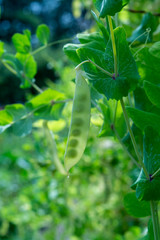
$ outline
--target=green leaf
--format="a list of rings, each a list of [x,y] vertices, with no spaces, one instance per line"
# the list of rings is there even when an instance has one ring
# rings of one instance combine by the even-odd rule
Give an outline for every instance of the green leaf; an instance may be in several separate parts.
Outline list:
[[[94,47],[94,43],[97,45],[95,46],[99,48],[97,49],[104,51],[104,50],[106,46],[104,40],[104,39],[100,34],[99,32],[93,32],[95,33],[86,34],[86,33],[77,34],[77,38],[78,38],[81,44],[86,44],[85,46],[89,47],[91,47],[89,46]],[[91,43],[89,44],[87,45],[87,43]]]
[[[126,110],[129,116],[133,121],[136,125],[138,127],[142,130],[144,131],[146,127],[151,126],[156,130],[157,130],[160,135],[160,117],[157,115],[153,113],[142,111],[134,108],[128,107],[126,107]]]
[[[130,91],[134,90],[138,82],[139,76],[136,64],[128,46],[126,39],[126,35],[124,29],[118,26],[114,31],[117,49],[118,63],[118,75],[116,78],[108,76],[108,75],[100,70],[91,63],[87,63],[83,64],[84,69],[90,81],[99,93],[103,94],[109,99],[113,99],[120,100],[123,96],[127,96]],[[100,44],[97,40],[90,41],[90,38],[88,43],[82,44],[68,44],[64,46],[64,51],[69,58],[77,64],[86,60],[90,59],[102,68],[112,74],[114,73],[114,61],[112,47],[112,43],[110,39],[105,50],[104,45]],[[84,38],[80,41],[84,42]],[[99,41],[102,41],[101,37]],[[85,42],[87,41],[85,38]]]
[[[126,210],[128,213],[129,214],[134,217],[139,218],[143,217],[150,216],[151,212],[150,214],[150,206],[149,202],[143,201],[140,202],[136,197],[136,196],[135,192],[131,192],[131,193],[126,194],[124,198],[124,206]]]
[[[2,56],[5,51],[4,50],[4,42],[0,41],[0,58]]]
[[[26,60],[25,66],[24,67],[24,71],[26,76],[31,79],[36,75],[37,71],[37,64],[33,56],[29,56]]]
[[[129,0],[97,0],[95,4],[96,7],[100,13],[100,17],[104,18],[105,17],[108,15],[113,16],[118,12],[121,11],[122,8],[127,4],[128,4]]]
[[[11,115],[12,114],[10,114],[5,110],[1,110],[0,113],[0,133],[4,132],[4,131],[12,125],[13,119]]]
[[[147,96],[151,102],[155,105],[160,108],[160,87],[158,85],[150,83],[151,82],[145,81],[144,82],[144,88],[147,95]]]
[[[143,83],[143,79],[144,80],[151,82],[155,84],[159,84],[160,82],[160,59],[156,57],[149,52],[149,47],[144,47],[146,48],[140,49],[142,50],[138,52],[137,57],[137,65],[138,65],[142,83]]]
[[[16,56],[16,58],[20,61],[23,66],[24,75],[30,79],[32,79],[35,75],[37,72],[37,64],[34,58],[31,54],[25,54],[17,53]]]
[[[98,136],[101,137],[107,136],[111,136],[113,135],[113,131],[111,129],[111,115],[109,106],[107,106],[107,105],[103,103],[99,103],[101,109],[103,114],[104,120],[102,127]]]
[[[149,51],[151,54],[151,55],[155,56],[155,57],[160,59],[160,41],[155,43],[154,43],[149,50]]]
[[[148,42],[152,42],[152,39],[153,33],[156,29],[158,25],[158,22],[157,17],[154,16],[150,13],[146,13],[143,17],[140,26],[137,27],[133,32],[131,37],[129,38],[128,39],[129,42],[133,42],[135,40],[143,43],[147,41]],[[146,31],[147,30],[151,32],[147,32]],[[144,34],[145,32],[146,32],[146,34]]]
[[[118,75],[116,79],[107,75],[98,69],[90,63],[85,63],[84,68],[90,81],[92,82],[94,86],[100,93],[105,95],[109,99],[113,99],[120,100],[123,96],[127,96],[130,91],[134,90],[138,82],[139,76],[136,64],[132,55],[129,49],[128,44],[126,40],[126,35],[124,29],[118,26],[114,31],[117,49],[118,61]],[[114,72],[114,62],[111,39],[107,45],[105,52],[103,52],[94,48],[86,48],[80,47],[77,51],[78,55],[82,61],[86,60],[89,58],[102,68],[109,72],[113,74]]]
[[[36,35],[39,40],[42,44],[47,45],[48,42],[50,37],[50,31],[47,25],[43,24],[39,25],[36,31]]]
[[[109,34],[105,27],[103,23],[100,19],[101,18],[98,18],[94,11],[91,10],[91,13],[98,26],[101,31],[102,32],[105,44],[107,44],[107,43],[109,39]]]
[[[21,63],[14,55],[10,54],[4,54],[3,57],[3,62],[4,62],[8,65],[14,70],[15,70],[15,71],[20,78],[21,75],[22,70],[23,72],[23,67]]]
[[[158,133],[151,127],[147,127],[145,131],[144,140],[144,151],[143,149],[144,155],[144,164],[151,179],[147,179],[142,170],[134,186],[136,186],[136,195],[139,200],[146,200],[144,201],[156,200],[154,201],[160,200],[160,172],[152,178],[151,177],[160,167],[160,160],[159,162],[160,150],[159,146],[160,144],[160,137]]]
[[[12,127],[13,131],[14,134],[20,137],[23,137],[31,133],[32,129],[32,119],[30,117],[26,117],[28,118],[22,119],[20,120],[15,122]]]
[[[29,41],[31,41],[31,31],[27,29],[26,29],[24,30],[23,31],[24,35],[26,35],[27,36]]]
[[[30,52],[31,50],[31,43],[28,38],[28,36],[18,33],[17,33],[13,35],[12,40],[13,43],[17,51],[17,52],[25,54]]]
[[[12,123],[13,119],[13,118],[10,113],[9,113],[5,110],[1,110],[0,113],[0,125],[3,125],[1,126],[6,125]]]
[[[77,54],[76,50],[80,47],[80,44],[66,44],[63,48],[64,53],[68,56],[68,58],[74,62],[74,63],[78,64],[80,63],[80,59]]]
[[[7,112],[8,113],[12,116],[13,120],[16,121],[20,119],[22,117],[27,114],[27,111],[24,105],[20,104],[13,104],[11,105],[7,105],[5,108],[5,109]]]
[[[65,96],[64,95],[64,94],[59,92],[55,90],[49,89],[46,90],[42,93],[35,97],[26,104],[28,106],[26,107],[31,107],[33,109],[46,105],[54,105],[54,101],[61,100],[63,100]]]
[[[64,94],[61,93],[55,90],[49,89],[45,90],[45,91],[34,98],[27,103],[26,102],[26,107],[30,110],[35,110],[34,113],[34,120],[44,119],[49,120],[58,119],[60,116],[60,114],[64,106],[64,103],[54,104],[54,101],[62,100],[65,98]]]

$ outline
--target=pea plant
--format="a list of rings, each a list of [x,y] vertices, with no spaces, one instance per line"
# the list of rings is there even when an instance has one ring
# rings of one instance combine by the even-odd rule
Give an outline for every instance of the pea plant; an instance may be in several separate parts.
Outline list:
[[[104,123],[99,136],[106,137],[113,134],[119,141],[133,163],[138,170],[138,176],[131,186],[132,191],[124,197],[124,205],[128,213],[135,217],[149,217],[148,230],[147,234],[140,240],[160,240],[160,229],[158,215],[158,203],[160,199],[160,125],[160,73],[159,69],[160,63],[160,42],[156,40],[153,44],[153,34],[158,25],[157,17],[150,13],[145,12],[140,26],[134,30],[131,37],[127,39],[125,29],[118,25],[118,13],[128,4],[128,0],[110,1],[95,0],[96,13],[92,11],[92,15],[98,27],[99,31],[85,34],[78,34],[77,36],[79,43],[75,44],[71,43],[64,46],[64,52],[75,64],[76,77],[75,81],[76,87],[73,101],[72,114],[64,158],[64,166],[59,159],[56,150],[56,145],[53,134],[48,126],[48,121],[60,118],[62,110],[70,99],[66,99],[65,94],[53,89],[49,88],[43,91],[36,84],[34,78],[37,72],[37,65],[34,55],[49,46],[61,42],[48,43],[50,34],[49,29],[46,25],[41,25],[37,28],[36,35],[42,46],[36,50],[32,50],[31,38],[31,34],[29,30],[25,30],[22,34],[16,33],[12,38],[13,43],[16,50],[16,54],[11,54],[6,51],[4,47],[4,43],[0,41],[0,52],[1,62],[6,68],[20,79],[22,88],[34,87],[39,94],[24,104],[17,104],[7,105],[4,109],[0,111],[0,134],[8,129],[12,129],[13,133],[22,138],[31,132],[35,122],[41,119],[52,151],[55,165],[60,172],[67,176],[70,170],[81,158],[86,147],[92,109],[95,108],[103,117]],[[127,131],[122,138],[120,137],[117,116],[117,109],[120,104],[123,113]],[[110,112],[114,112],[114,116],[111,116]]]

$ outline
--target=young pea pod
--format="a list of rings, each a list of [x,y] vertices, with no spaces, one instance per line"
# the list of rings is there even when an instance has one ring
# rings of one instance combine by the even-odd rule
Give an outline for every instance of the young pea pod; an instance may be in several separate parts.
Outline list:
[[[65,169],[68,171],[73,166],[80,160],[84,151],[86,146],[89,129],[90,123],[90,114],[91,104],[90,93],[90,89],[84,77],[83,76],[83,72],[79,70],[77,70],[76,75],[76,86],[75,93],[73,101],[72,114],[70,127],[68,137],[67,143],[64,160]]]

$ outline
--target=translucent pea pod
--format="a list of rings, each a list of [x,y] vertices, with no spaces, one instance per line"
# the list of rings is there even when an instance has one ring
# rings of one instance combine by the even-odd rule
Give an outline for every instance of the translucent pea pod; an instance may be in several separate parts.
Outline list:
[[[83,76],[83,72],[77,69],[76,74],[76,84],[75,93],[73,101],[72,114],[70,127],[68,136],[66,149],[64,158],[64,162],[65,168],[68,172],[70,168],[74,166],[81,158],[85,149],[87,142],[88,135],[90,123],[91,100],[90,97],[90,89],[84,77]]]

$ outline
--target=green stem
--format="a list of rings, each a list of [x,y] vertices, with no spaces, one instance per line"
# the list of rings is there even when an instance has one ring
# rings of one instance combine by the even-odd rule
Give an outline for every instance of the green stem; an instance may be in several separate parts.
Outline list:
[[[67,42],[74,39],[76,37],[71,37],[73,38],[69,38],[55,41],[52,42],[47,44],[47,45],[42,46],[31,53],[31,55],[34,55],[47,48],[48,47],[58,44],[62,43]]]
[[[152,174],[151,178],[153,178],[160,172],[160,168],[153,174]]]
[[[78,70],[79,67],[85,63],[91,63],[95,66],[100,70],[106,74],[107,75],[111,77],[113,77],[113,74],[112,74],[104,69],[102,68],[91,60],[89,59],[87,60],[86,60],[82,62],[75,67],[75,70]]]
[[[31,85],[37,92],[42,93],[44,91],[42,89],[37,86],[39,85],[37,85],[31,81],[31,80],[27,78],[27,80]]]
[[[129,120],[125,107],[123,99],[120,100],[124,116],[126,123],[131,139],[134,149],[138,159],[141,166],[142,167],[147,179],[149,179],[149,175],[141,157],[139,153],[135,138],[133,134],[132,130],[130,126]]]
[[[113,51],[114,63],[114,69],[115,77],[117,77],[118,73],[117,62],[118,64],[117,59],[117,54],[115,40],[114,33],[113,29],[112,20],[111,16],[108,16],[109,28],[110,28],[111,38]]]
[[[4,61],[3,60],[1,61],[4,66],[11,72],[15,75],[17,75],[17,72],[9,65]]]
[[[115,135],[122,146],[125,151],[131,159],[137,166],[138,168],[142,168],[141,167],[139,164],[134,158],[128,150],[123,142],[120,137],[117,131],[114,126],[113,124],[112,128],[115,134]]]
[[[158,215],[158,205],[156,201],[150,201],[151,214],[153,226],[154,238],[156,240],[160,240],[160,229]]]

